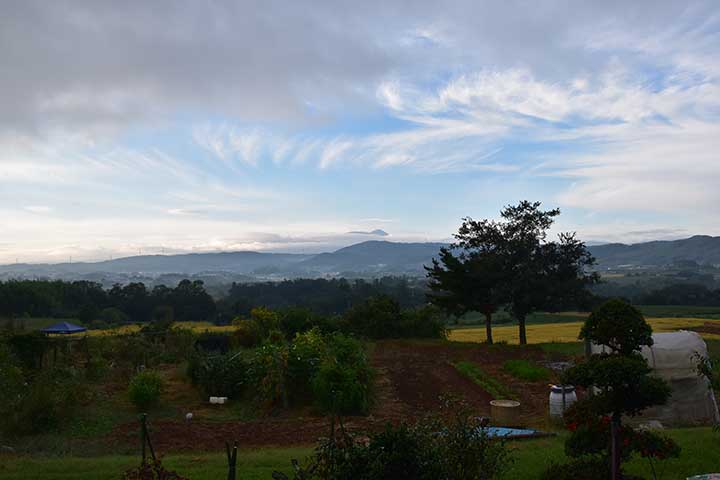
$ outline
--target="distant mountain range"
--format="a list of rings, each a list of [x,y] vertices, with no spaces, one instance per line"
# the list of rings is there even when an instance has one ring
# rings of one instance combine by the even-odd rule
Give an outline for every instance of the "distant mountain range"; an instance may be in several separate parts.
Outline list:
[[[423,275],[423,265],[428,265],[444,243],[399,243],[384,241],[366,241],[331,252],[312,255],[305,254],[266,253],[245,251],[239,252],[205,253],[170,255],[143,255],[98,262],[47,264],[13,264],[0,266],[0,278],[40,278],[89,279],[105,283],[142,279],[173,278],[177,275],[201,276],[215,276],[225,280],[245,281],[303,277],[338,276]],[[702,264],[720,265],[720,237],[695,236],[687,239],[671,241],[655,241],[630,245],[620,244],[595,245],[588,247],[597,260],[599,269],[617,268],[658,267],[675,264],[679,261],[692,261]]]
[[[653,266],[658,267],[672,265],[682,261],[692,261],[702,265],[720,265],[720,237],[698,235],[686,239],[667,241],[653,241],[629,245],[617,243],[592,246],[588,247],[596,258],[600,267],[639,266]]]

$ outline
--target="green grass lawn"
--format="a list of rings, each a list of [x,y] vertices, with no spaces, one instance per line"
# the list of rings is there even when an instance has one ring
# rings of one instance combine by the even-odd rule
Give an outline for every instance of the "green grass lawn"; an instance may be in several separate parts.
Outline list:
[[[711,473],[720,472],[720,434],[715,432],[710,428],[693,428],[689,429],[672,429],[665,432],[679,443],[682,450],[680,457],[676,459],[669,459],[665,463],[664,479],[684,479],[689,476],[705,473]],[[564,453],[564,435],[545,439],[511,443],[512,447],[516,449],[514,455],[515,461],[512,468],[504,478],[508,480],[513,479],[530,479],[537,478],[551,462],[561,463],[568,460]],[[646,478],[651,478],[650,469],[646,459],[638,457],[632,460],[627,468],[627,472]]]
[[[550,378],[551,372],[546,368],[531,361],[520,359],[516,359],[514,360],[508,360],[503,363],[503,369],[516,378],[523,380],[531,381],[546,380]]]
[[[125,470],[135,467],[139,464],[139,456],[127,456],[115,455],[88,458],[74,457],[22,457],[16,458],[0,457],[0,478],[4,480],[36,479],[49,480],[117,480]],[[273,470],[279,470],[289,474],[291,458],[304,459],[312,452],[310,448],[287,448],[281,449],[242,450],[238,454],[238,478],[244,480],[270,480]],[[227,461],[224,453],[196,453],[198,454],[170,455],[163,458],[163,464],[167,469],[174,470],[183,476],[192,480],[221,480],[227,477]]]
[[[0,457],[0,477],[4,480],[36,479],[49,480],[74,480],[117,479],[123,471],[137,465],[139,458],[135,456],[104,456],[92,458],[66,457],[7,457]],[[666,461],[664,479],[683,479],[689,476],[703,473],[720,472],[720,435],[709,428],[670,429],[666,433],[677,441],[683,449],[680,458]],[[567,460],[563,452],[565,435],[543,439],[513,442],[509,444],[513,451],[514,464],[510,470],[502,480],[527,479],[537,478],[552,461],[562,463]],[[289,471],[291,458],[304,459],[312,452],[310,448],[285,448],[280,449],[240,450],[238,457],[238,478],[243,480],[270,479],[274,470]],[[225,456],[221,453],[196,453],[165,456],[164,464],[169,468],[192,480],[218,480],[226,478],[227,467]],[[650,471],[646,460],[638,458],[629,463],[628,472],[650,479]]]

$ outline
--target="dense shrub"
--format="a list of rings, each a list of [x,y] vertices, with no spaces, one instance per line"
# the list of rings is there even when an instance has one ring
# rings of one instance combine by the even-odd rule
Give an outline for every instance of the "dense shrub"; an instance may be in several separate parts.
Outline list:
[[[86,363],[85,368],[85,375],[88,380],[93,381],[97,381],[102,379],[106,377],[110,370],[110,365],[104,358],[97,356],[98,357],[93,357]]]
[[[370,298],[364,302],[355,306],[347,311],[343,316],[342,321],[342,327],[345,331],[375,339],[384,338],[395,338],[399,336],[398,327],[401,317],[401,310],[398,303],[388,296],[379,296]]]
[[[163,383],[162,379],[158,373],[150,370],[144,370],[133,377],[130,381],[128,388],[128,395],[131,402],[140,410],[149,408],[158,404],[163,388]]]
[[[318,404],[323,411],[338,414],[366,414],[371,406],[370,385],[367,377],[368,370],[345,364],[340,364],[333,361],[327,361],[320,368],[312,384],[314,395]]]
[[[402,424],[395,426],[388,424],[383,431],[369,434],[366,440],[361,441],[359,437],[352,437],[341,425],[338,433],[333,422],[329,437],[322,441],[304,468],[295,463],[294,480],[411,480],[490,480],[504,473],[510,464],[510,453],[503,441],[490,439],[479,420],[462,412],[452,420],[447,421],[433,420],[425,421],[413,426]],[[274,478],[288,478],[282,474],[274,473]]]
[[[231,339],[233,347],[251,348],[257,346],[261,341],[262,337],[260,329],[256,322],[250,319],[235,318],[232,323],[235,328]]]
[[[256,324],[261,338],[267,338],[271,331],[278,330],[280,329],[280,318],[277,312],[264,307],[256,307],[251,310],[250,315],[251,320]]]
[[[143,367],[152,365],[152,359],[158,352],[150,340],[145,336],[137,334],[119,336],[112,338],[109,351],[110,358],[116,368],[125,376],[129,376]]]
[[[81,373],[72,368],[51,368],[37,373],[31,378],[25,378],[21,385],[17,385],[17,370],[11,374],[15,377],[10,385],[15,387],[12,396],[6,397],[8,402],[0,402],[3,415],[0,420],[3,431],[9,435],[35,434],[43,433],[59,429],[73,417],[79,405],[85,398],[87,391],[82,381]]]
[[[340,322],[340,330],[362,336],[375,339],[390,338],[446,338],[446,333],[445,323],[440,311],[434,307],[427,306],[421,308],[402,310],[395,300],[387,296],[370,297],[363,303],[355,306],[347,311]]]
[[[427,338],[447,338],[447,332],[445,319],[441,311],[437,307],[431,306],[426,306],[417,308],[404,310],[401,317],[401,326],[398,331],[398,336],[402,337]]]
[[[372,404],[374,372],[370,366],[363,345],[355,339],[341,334],[333,334],[326,338],[327,354],[312,383],[313,393],[317,403],[323,411],[338,414],[364,414],[368,412]]]
[[[164,363],[179,363],[189,358],[193,352],[196,336],[191,329],[175,327],[165,333],[160,344],[156,343],[155,344],[159,350],[157,361]]]
[[[307,332],[296,335],[292,342],[286,343],[281,337],[265,343],[260,347],[256,348],[248,358],[248,374],[255,389],[256,398],[267,408],[314,401],[325,411],[348,413],[365,413],[370,407],[373,375],[362,344],[356,340],[341,334],[324,335],[317,327]]]
[[[214,332],[204,332],[197,337],[194,346],[196,350],[201,350],[207,352],[212,352],[224,354],[231,350],[232,340],[230,333]]]
[[[280,405],[286,408],[289,404],[288,379],[288,346],[283,343],[266,343],[254,351],[251,359],[249,372],[257,389],[258,398],[267,409]]]
[[[317,327],[307,332],[296,334],[295,338],[289,346],[288,361],[288,386],[291,397],[291,401],[308,399],[311,393],[308,387],[317,374],[321,364],[327,356],[328,346],[325,338]]]
[[[23,372],[16,358],[10,348],[4,343],[0,341],[0,392],[2,392],[2,400],[0,403],[0,430],[6,431],[12,429],[8,422],[17,410],[24,396],[26,388]]]
[[[236,398],[242,393],[247,377],[247,366],[242,356],[236,352],[223,355],[205,355],[201,353],[196,353],[191,358],[188,364],[188,374],[193,384],[200,386],[207,396],[225,396],[231,398]]]
[[[48,341],[44,334],[37,332],[21,333],[11,335],[7,337],[6,341],[13,354],[19,361],[23,368],[30,369],[35,369],[40,368],[42,360],[48,349]]]

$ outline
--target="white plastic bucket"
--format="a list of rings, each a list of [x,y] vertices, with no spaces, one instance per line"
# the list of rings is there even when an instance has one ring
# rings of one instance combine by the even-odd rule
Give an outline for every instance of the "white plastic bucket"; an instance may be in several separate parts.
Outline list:
[[[551,390],[549,398],[549,416],[558,418],[562,417],[564,413],[571,405],[577,401],[577,397],[574,386],[568,385],[551,385]]]

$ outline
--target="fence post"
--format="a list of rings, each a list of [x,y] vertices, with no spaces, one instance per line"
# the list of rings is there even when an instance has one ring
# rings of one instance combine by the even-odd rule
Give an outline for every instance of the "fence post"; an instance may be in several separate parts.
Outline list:
[[[145,429],[146,421],[146,414],[141,414],[140,418],[141,434],[142,461],[141,465],[145,465],[146,461],[146,427]]]
[[[152,459],[155,461],[157,460],[151,440],[149,434],[147,426],[147,414],[144,412],[141,416],[141,429],[142,451],[142,464],[145,465],[147,457],[146,452],[146,445],[148,449],[149,448]]]
[[[228,461],[228,475],[227,480],[236,480],[236,473],[237,451],[238,447],[236,442],[232,449],[232,454],[231,451],[230,446],[228,442],[225,443],[226,449],[226,453]]]

